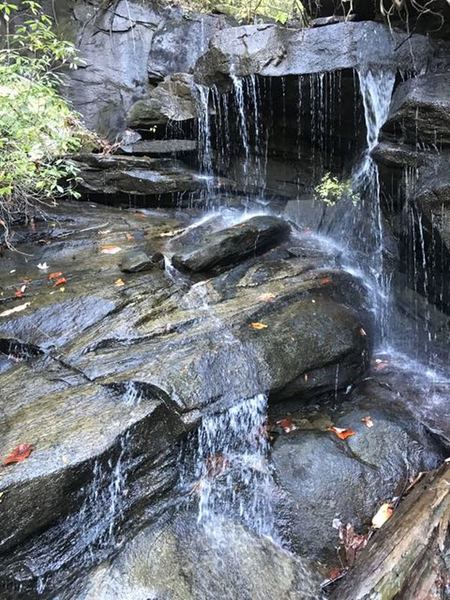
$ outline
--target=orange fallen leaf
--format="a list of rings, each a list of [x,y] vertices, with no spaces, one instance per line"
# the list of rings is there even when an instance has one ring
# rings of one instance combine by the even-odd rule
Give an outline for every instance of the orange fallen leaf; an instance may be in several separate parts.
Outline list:
[[[112,245],[106,245],[101,248],[101,253],[105,254],[109,254],[113,255],[118,253],[122,251],[122,248]]]
[[[33,446],[30,444],[19,444],[3,461],[3,465],[5,466],[18,463],[23,461],[28,458],[33,450]]]
[[[114,282],[115,286],[120,287],[121,287],[125,285],[125,281],[124,283],[123,279],[120,278],[118,279]]]
[[[48,275],[48,279],[51,280],[57,279],[61,277],[64,274],[61,272],[53,272]]]
[[[334,426],[330,426],[326,430],[333,432],[339,439],[344,440],[356,434],[356,432],[349,428],[339,428]]]
[[[297,428],[296,424],[294,423],[292,417],[287,417],[285,418],[277,421],[276,424],[280,426],[283,430],[285,433],[289,433],[292,431],[296,430]]]
[[[372,428],[374,425],[372,418],[370,416],[366,416],[362,418],[361,417],[361,422],[365,424],[368,428]]]
[[[250,323],[249,327],[254,330],[262,330],[268,328],[268,325],[265,324],[260,322],[252,322],[254,323]]]
[[[391,503],[384,503],[378,510],[372,519],[372,526],[374,529],[378,529],[382,527],[386,522],[386,521],[390,519],[394,511],[393,507]]]
[[[61,277],[57,279],[56,280],[54,283],[54,287],[56,287],[64,284],[68,282],[67,281],[65,277]]]
[[[126,238],[129,242],[130,241],[134,240],[134,236],[131,234],[127,232],[126,233]]]

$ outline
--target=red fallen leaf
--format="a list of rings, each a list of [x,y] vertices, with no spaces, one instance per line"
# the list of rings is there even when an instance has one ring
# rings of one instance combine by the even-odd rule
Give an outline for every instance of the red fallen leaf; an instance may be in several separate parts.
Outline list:
[[[335,580],[341,577],[347,572],[344,568],[335,567],[330,570],[328,577],[331,580]]]
[[[24,284],[21,288],[15,291],[15,297],[18,298],[22,298],[25,294],[26,287]]]
[[[283,430],[285,433],[289,433],[292,431],[296,430],[297,428],[296,424],[294,423],[292,417],[287,417],[285,418],[277,421],[276,424],[280,426]]]
[[[52,281],[53,280],[60,278],[63,274],[62,272],[53,272],[48,275],[48,280]]]
[[[30,444],[19,444],[3,461],[3,465],[5,466],[18,463],[23,461],[28,458],[33,450],[33,446]]]
[[[333,426],[327,428],[327,430],[333,432],[339,439],[344,440],[356,434],[356,432],[351,429],[344,428],[340,428]]]
[[[321,279],[320,280],[320,284],[323,285],[327,285],[331,283],[332,281],[333,280],[329,277],[325,277]]]
[[[54,287],[62,285],[66,283],[67,283],[67,281],[65,277],[59,277],[54,283]]]

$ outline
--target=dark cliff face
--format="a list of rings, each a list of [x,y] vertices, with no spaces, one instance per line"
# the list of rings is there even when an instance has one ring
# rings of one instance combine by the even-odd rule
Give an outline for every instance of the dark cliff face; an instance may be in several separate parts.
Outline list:
[[[81,62],[79,69],[68,74],[66,93],[73,105],[83,116],[88,127],[113,140],[124,130],[126,113],[133,103],[147,94],[155,83],[169,74],[178,72],[189,73],[200,55],[206,50],[210,37],[222,28],[230,25],[231,20],[224,16],[188,14],[175,7],[162,8],[158,2],[146,2],[138,0],[120,0],[114,3],[79,0],[68,2],[60,1],[49,3],[48,11],[56,20],[58,28],[65,37],[75,42],[79,50]]]

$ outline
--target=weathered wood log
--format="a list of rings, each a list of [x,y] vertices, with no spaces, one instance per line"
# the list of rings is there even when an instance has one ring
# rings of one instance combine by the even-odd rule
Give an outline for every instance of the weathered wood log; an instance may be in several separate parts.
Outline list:
[[[449,576],[443,557],[445,546],[449,539],[450,501],[450,464],[446,463],[441,468],[425,477],[410,493],[395,512],[393,516],[373,538],[358,560],[355,566],[333,593],[332,599],[339,600],[432,600],[444,598],[444,588],[450,584]]]

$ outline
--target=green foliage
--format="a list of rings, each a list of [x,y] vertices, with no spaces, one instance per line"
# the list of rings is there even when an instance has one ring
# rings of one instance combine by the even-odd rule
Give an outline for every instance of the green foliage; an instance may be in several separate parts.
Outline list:
[[[193,8],[205,11],[220,11],[233,16],[243,22],[252,22],[261,18],[268,18],[285,25],[292,18],[298,19],[305,24],[307,19],[305,8],[300,0],[222,0],[222,2],[218,2],[214,0],[192,0],[191,4]]]
[[[316,196],[327,205],[332,206],[336,204],[340,200],[345,197],[351,199],[353,203],[358,202],[358,195],[353,192],[351,182],[350,180],[346,180],[340,181],[336,178],[331,176],[330,173],[326,173],[322,178],[321,182],[316,186],[315,191]]]
[[[0,219],[7,238],[9,224],[15,217],[27,215],[41,204],[52,202],[57,198],[67,192],[75,194],[71,186],[77,177],[74,167],[64,156],[79,149],[85,135],[79,120],[58,92],[60,68],[75,67],[76,51],[72,44],[59,39],[52,27],[52,20],[44,14],[39,4],[31,0],[26,0],[21,3],[20,23],[18,7],[10,2],[0,2],[0,27],[5,31],[0,49]],[[65,189],[61,185],[62,180],[69,182]]]

